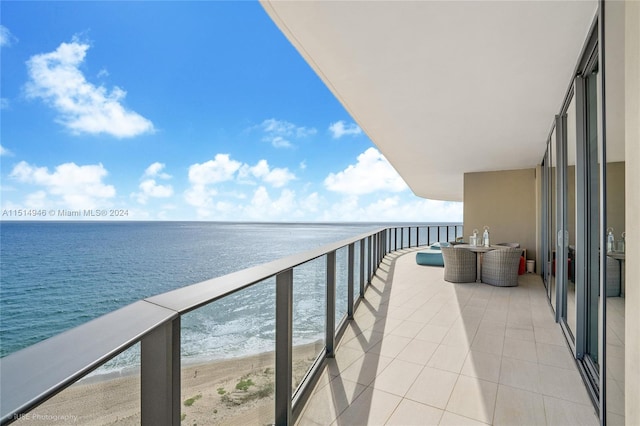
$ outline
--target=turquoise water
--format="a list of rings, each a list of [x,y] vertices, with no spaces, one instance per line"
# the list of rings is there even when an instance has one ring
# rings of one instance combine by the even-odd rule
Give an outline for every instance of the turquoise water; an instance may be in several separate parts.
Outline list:
[[[358,235],[382,226],[378,224],[275,224],[176,222],[0,222],[0,352],[4,356],[140,299]],[[259,352],[272,348],[274,328],[274,287],[271,279],[186,315],[182,322],[182,351],[185,358],[219,358]],[[304,343],[321,337],[323,332],[324,298],[324,257],[294,270],[294,341]],[[346,248],[338,252],[338,317],[346,311]]]

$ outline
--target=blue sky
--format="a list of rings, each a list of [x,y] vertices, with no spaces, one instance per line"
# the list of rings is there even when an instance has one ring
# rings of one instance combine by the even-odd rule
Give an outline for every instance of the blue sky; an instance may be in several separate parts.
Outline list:
[[[267,16],[258,2],[4,2],[0,3],[1,87],[1,220],[23,208],[48,211],[47,219],[57,219],[57,210],[126,209],[128,220],[358,221],[462,221],[462,204],[416,198],[391,166]]]

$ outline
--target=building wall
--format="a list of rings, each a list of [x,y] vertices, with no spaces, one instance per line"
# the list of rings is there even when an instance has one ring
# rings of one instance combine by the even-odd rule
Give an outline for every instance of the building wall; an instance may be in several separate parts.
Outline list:
[[[535,189],[536,187],[535,200],[536,203],[535,208],[536,221],[535,236],[535,257],[531,255],[527,254],[530,259],[543,259],[542,245],[543,225],[542,203],[543,185],[542,173],[543,171],[542,165],[536,165],[535,174],[536,177],[535,182]],[[542,266],[541,262],[536,262],[535,266],[536,270],[536,274],[542,274]]]
[[[626,232],[626,256],[629,260],[625,263],[626,271],[625,348],[625,409],[626,425],[640,425],[640,349],[640,303],[640,255],[640,115],[640,1],[625,1],[625,8],[625,159],[626,163],[625,174],[626,186],[625,190]]]
[[[626,231],[625,218],[625,189],[626,185],[625,178],[625,161],[619,161],[617,162],[607,162],[607,227],[612,227],[614,230],[615,242],[620,241],[622,232]]]
[[[481,235],[485,225],[489,227],[491,243],[510,242],[519,242],[523,248],[527,248],[527,258],[536,260],[537,221],[536,180],[536,169],[530,169],[467,173],[464,176],[464,202],[463,206],[465,240],[466,242],[473,229],[477,229]]]

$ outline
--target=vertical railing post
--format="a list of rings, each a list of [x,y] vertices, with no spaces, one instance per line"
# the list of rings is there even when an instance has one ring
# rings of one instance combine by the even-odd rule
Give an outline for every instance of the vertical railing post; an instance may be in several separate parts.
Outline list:
[[[383,235],[383,254],[386,255],[387,253],[387,234],[388,232],[386,228],[383,232],[382,237]]]
[[[371,274],[373,277],[375,269],[377,265],[377,234],[372,234],[372,239],[371,258],[372,270]]]
[[[276,276],[276,322],[275,326],[276,330],[275,357],[275,424],[279,426],[286,426],[292,423],[292,340],[293,270],[289,269],[281,272]]]
[[[335,250],[327,253],[326,272],[326,336],[325,340],[326,352],[326,356],[330,358],[334,357],[335,341],[335,298],[336,293],[335,289],[336,283],[336,253]]]
[[[441,240],[441,226],[438,226],[438,242],[442,241]]]
[[[177,426],[181,424],[180,382],[180,316],[171,321],[159,326],[141,339],[141,421],[141,425],[172,425]]]
[[[360,284],[359,297],[364,299],[365,287],[365,238],[360,241]]]
[[[371,280],[373,268],[372,263],[373,263],[372,258],[373,258],[372,253],[372,247],[373,237],[370,235],[368,238],[367,256],[368,260],[367,285],[371,283]]]
[[[372,256],[373,254],[373,260],[374,270],[377,268],[379,259],[378,246],[378,235],[377,233],[373,235],[373,251]]]
[[[354,279],[355,267],[354,263],[355,259],[355,243],[351,243],[348,247],[348,296],[347,319],[353,319],[354,301]]]

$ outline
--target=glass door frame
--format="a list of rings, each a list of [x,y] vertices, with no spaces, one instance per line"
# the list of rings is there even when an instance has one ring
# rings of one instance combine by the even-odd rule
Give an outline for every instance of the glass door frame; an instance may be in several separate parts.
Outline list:
[[[599,41],[599,20],[596,16],[572,80],[559,113],[555,118],[548,141],[543,163],[543,198],[544,220],[542,241],[548,263],[543,271],[550,303],[555,312],[555,316],[575,357],[591,398],[600,411],[600,420],[604,411],[605,356],[606,278],[605,226],[606,222],[606,174],[604,128],[604,107],[603,70],[599,64],[602,53]],[[576,324],[574,331],[567,325],[568,255],[568,195],[567,126],[575,126],[576,132],[575,184],[575,230],[575,244],[576,248],[575,269]],[[597,298],[597,329],[598,351],[593,360],[589,353],[589,309],[594,309],[594,294]],[[595,120],[597,128],[597,150],[588,142],[590,120]],[[597,86],[596,99],[590,99],[587,90],[587,78],[595,78]],[[567,123],[567,111],[571,102],[575,102],[575,123]],[[588,102],[594,101],[598,117],[587,116]],[[551,284],[555,261],[555,290]],[[556,176],[552,177],[554,163]],[[593,71],[599,67],[597,75]],[[555,249],[555,259],[552,253]]]

